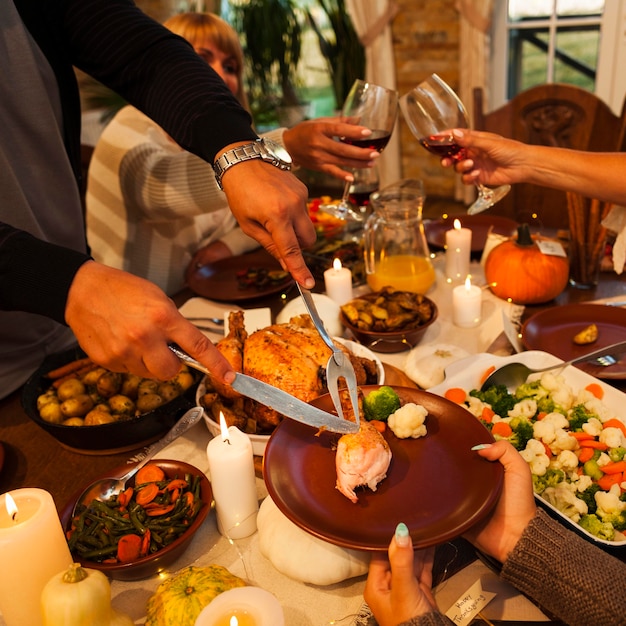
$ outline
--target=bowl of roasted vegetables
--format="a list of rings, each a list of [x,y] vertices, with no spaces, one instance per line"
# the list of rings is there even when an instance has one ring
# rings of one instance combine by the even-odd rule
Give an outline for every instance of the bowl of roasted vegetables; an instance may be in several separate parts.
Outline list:
[[[195,390],[202,375],[184,366],[176,377],[167,381],[140,378],[130,374],[112,372],[93,363],[79,348],[48,356],[25,384],[22,395],[22,406],[29,417],[61,443],[65,447],[84,454],[105,454],[136,449],[157,439],[170,429],[185,411],[195,405]]]
[[[385,287],[378,291],[366,294],[352,300],[341,306],[340,319],[342,323],[359,342],[375,352],[392,353],[409,350],[418,344],[429,326],[436,320],[438,313],[437,305],[425,295],[397,290],[392,287]]]
[[[121,580],[137,580],[157,574],[168,567],[182,555],[209,512],[212,499],[212,489],[206,476],[199,469],[182,461],[157,459],[143,466],[129,482],[125,490],[105,502],[95,500],[85,505],[80,505],[72,518],[74,505],[82,490],[69,501],[61,513],[61,520],[73,559],[84,567],[101,571],[111,578]],[[128,463],[101,477],[120,477],[130,469]]]

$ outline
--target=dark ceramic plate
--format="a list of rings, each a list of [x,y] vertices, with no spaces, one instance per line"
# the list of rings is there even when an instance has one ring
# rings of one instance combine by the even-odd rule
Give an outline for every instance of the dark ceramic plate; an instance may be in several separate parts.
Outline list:
[[[0,474],[1,472],[3,467],[5,454],[4,449],[2,442],[0,442]]]
[[[51,381],[45,377],[45,373],[86,355],[81,349],[75,348],[46,358],[38,369],[25,384],[22,394],[22,406],[29,417],[61,443],[64,447],[83,454],[102,455],[128,451],[139,448],[158,439],[174,425],[186,410],[195,405],[196,387],[203,375],[190,369],[196,382],[182,395],[156,409],[123,421],[93,426],[66,426],[47,422],[41,418],[37,409],[37,397],[50,388]]]
[[[317,429],[286,418],[275,430],[267,445],[263,468],[264,478],[270,495],[280,510],[297,525],[319,538],[344,547],[365,550],[386,550],[397,524],[402,521],[408,525],[416,549],[443,543],[457,537],[484,517],[496,503],[502,486],[503,473],[501,464],[487,462],[470,449],[473,445],[493,441],[489,432],[465,409],[439,396],[407,387],[394,387],[403,401],[421,404],[429,411],[426,420],[428,435],[416,440],[397,439],[388,428],[385,435],[393,454],[387,477],[378,485],[377,492],[362,487],[357,491],[358,503],[354,504],[336,489],[335,448],[340,435],[327,432],[317,435]],[[327,394],[310,403],[333,413],[331,398]],[[361,389],[367,394],[378,386],[366,386]]]
[[[496,234],[511,236],[515,234],[518,224],[513,220],[500,216],[488,215],[451,215],[441,219],[424,223],[425,231],[428,244],[433,248],[444,249],[445,245],[445,233],[454,227],[454,220],[459,219],[462,227],[466,227],[472,230],[472,236],[471,249],[472,253],[480,253],[484,248],[490,229]]]
[[[272,271],[276,270],[281,271],[281,266],[264,248],[249,253],[225,259],[208,264],[196,269],[189,279],[188,285],[194,293],[218,302],[239,302],[252,300],[277,293],[294,283],[292,278],[289,274],[284,280],[268,283],[262,287],[251,286],[246,288],[241,288],[238,279],[241,272],[245,272],[251,269],[262,269]]]
[[[121,580],[136,580],[145,578],[155,575],[169,566],[181,556],[187,548],[195,533],[206,518],[211,507],[212,497],[212,490],[209,480],[199,469],[182,461],[174,460],[154,459],[151,463],[157,464],[165,473],[168,478],[183,478],[186,473],[201,477],[200,488],[200,495],[204,504],[187,530],[173,542],[151,555],[141,558],[134,562],[119,564],[109,564],[79,559],[81,566],[101,571],[111,578]],[[70,524],[70,517],[76,500],[81,494],[86,485],[79,489],[61,511],[61,521],[63,528],[67,530]],[[111,477],[115,478],[123,476],[134,464],[126,464],[109,471],[95,479]],[[134,478],[127,483],[134,486]]]
[[[530,350],[539,350],[551,353],[565,361],[611,344],[626,340],[626,309],[598,304],[574,304],[552,307],[535,314],[523,324],[521,332],[523,345]],[[605,367],[590,362],[577,363],[577,367],[597,378],[606,379],[626,379],[626,354],[616,364]],[[598,338],[593,344],[578,345],[573,342],[573,337],[592,323],[596,323],[599,333]]]

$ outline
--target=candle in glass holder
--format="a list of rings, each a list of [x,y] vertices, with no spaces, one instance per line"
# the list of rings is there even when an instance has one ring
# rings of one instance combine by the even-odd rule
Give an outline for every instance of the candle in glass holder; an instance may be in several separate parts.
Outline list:
[[[453,300],[453,323],[459,327],[470,328],[477,326],[481,322],[482,290],[477,286],[472,284],[468,275],[464,284],[455,287],[452,294]]]
[[[234,539],[247,537],[256,531],[256,520],[259,506],[257,494],[252,445],[248,436],[233,426],[227,428],[224,416],[220,412],[220,421],[221,435],[215,437],[208,443],[207,450],[211,485],[215,501],[218,529],[222,535]]]
[[[24,488],[5,493],[0,499],[0,610],[7,626],[39,626],[43,623],[40,606],[40,599],[43,588],[52,577],[70,566],[72,559],[51,493],[40,489]]]
[[[453,229],[446,231],[445,236],[446,257],[445,258],[445,271],[447,279],[452,282],[461,280],[469,274],[470,267],[471,247],[472,233],[470,229],[462,227],[459,220],[455,219],[453,223]]]
[[[335,258],[333,262],[333,267],[324,272],[324,279],[326,292],[328,296],[338,304],[342,305],[351,300],[353,296],[352,279],[352,274],[349,268],[342,267],[340,259]]]
[[[228,590],[221,593],[215,598],[201,611],[196,620],[195,626],[284,626],[284,615],[281,605],[273,594],[261,588],[253,586],[245,586]]]

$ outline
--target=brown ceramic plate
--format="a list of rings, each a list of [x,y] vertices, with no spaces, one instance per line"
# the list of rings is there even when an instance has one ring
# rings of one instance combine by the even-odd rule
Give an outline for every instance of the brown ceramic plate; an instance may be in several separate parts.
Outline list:
[[[439,396],[407,387],[394,387],[404,402],[417,402],[428,410],[426,421],[428,433],[424,438],[400,440],[388,429],[385,434],[393,455],[387,477],[379,484],[376,492],[361,487],[357,492],[359,500],[355,505],[336,489],[335,450],[339,435],[327,432],[316,435],[316,429],[287,418],[277,427],[269,441],[265,452],[263,472],[268,491],[278,508],[294,523],[315,536],[344,547],[365,550],[386,550],[397,525],[401,521],[407,524],[416,548],[436,545],[457,537],[484,517],[496,502],[502,486],[503,472],[500,464],[487,462],[470,449],[473,445],[493,441],[489,432],[465,409]],[[331,398],[325,394],[310,403],[332,413]],[[378,386],[366,386],[361,388],[366,395]]]
[[[149,555],[128,563],[104,563],[83,559],[75,555],[83,567],[99,570],[111,578],[119,580],[139,580],[155,575],[167,568],[173,563],[184,553],[196,532],[200,527],[210,511],[212,499],[212,490],[209,480],[199,469],[183,461],[163,459],[155,459],[150,462],[158,465],[165,473],[168,478],[172,479],[177,477],[184,478],[185,474],[200,476],[200,497],[203,503],[202,507],[187,530],[175,540],[163,548]],[[68,529],[71,521],[71,514],[76,501],[87,485],[83,485],[66,504],[60,515],[62,525],[64,529]],[[133,465],[127,464],[118,467],[96,478],[117,478],[123,476]],[[129,481],[130,486],[134,485],[134,478]]]
[[[521,330],[523,345],[530,350],[540,350],[551,353],[561,359],[566,361],[607,345],[626,340],[626,309],[598,304],[573,304],[549,308],[535,314],[524,323]],[[626,355],[615,364],[608,367],[583,362],[575,366],[595,377],[605,379],[626,379]],[[592,344],[578,345],[573,342],[573,336],[592,323],[597,325],[599,333],[598,339]]]
[[[472,230],[471,252],[476,253],[482,252],[490,230],[496,234],[507,236],[515,234],[518,225],[515,221],[505,217],[487,214],[483,215],[451,215],[441,219],[424,223],[425,231],[428,244],[434,248],[443,249],[445,245],[445,232],[453,228],[454,220],[459,219],[462,227],[466,227]]]
[[[0,442],[0,473],[1,473],[3,466],[4,462],[4,458],[5,454],[4,449],[2,442]]]
[[[196,269],[189,279],[188,285],[194,293],[218,302],[238,302],[252,300],[277,293],[294,283],[292,278],[289,274],[284,280],[269,283],[261,287],[252,286],[245,288],[240,287],[238,277],[241,273],[251,269],[282,270],[280,264],[267,252],[263,248],[252,252],[214,262]]]

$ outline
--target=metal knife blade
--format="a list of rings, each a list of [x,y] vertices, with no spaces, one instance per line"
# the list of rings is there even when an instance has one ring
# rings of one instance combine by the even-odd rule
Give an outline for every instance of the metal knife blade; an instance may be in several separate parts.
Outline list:
[[[245,374],[237,373],[232,386],[236,391],[265,405],[294,420],[316,427],[343,434],[356,432],[360,429],[357,424],[348,420],[342,419],[315,407],[273,386]]]

